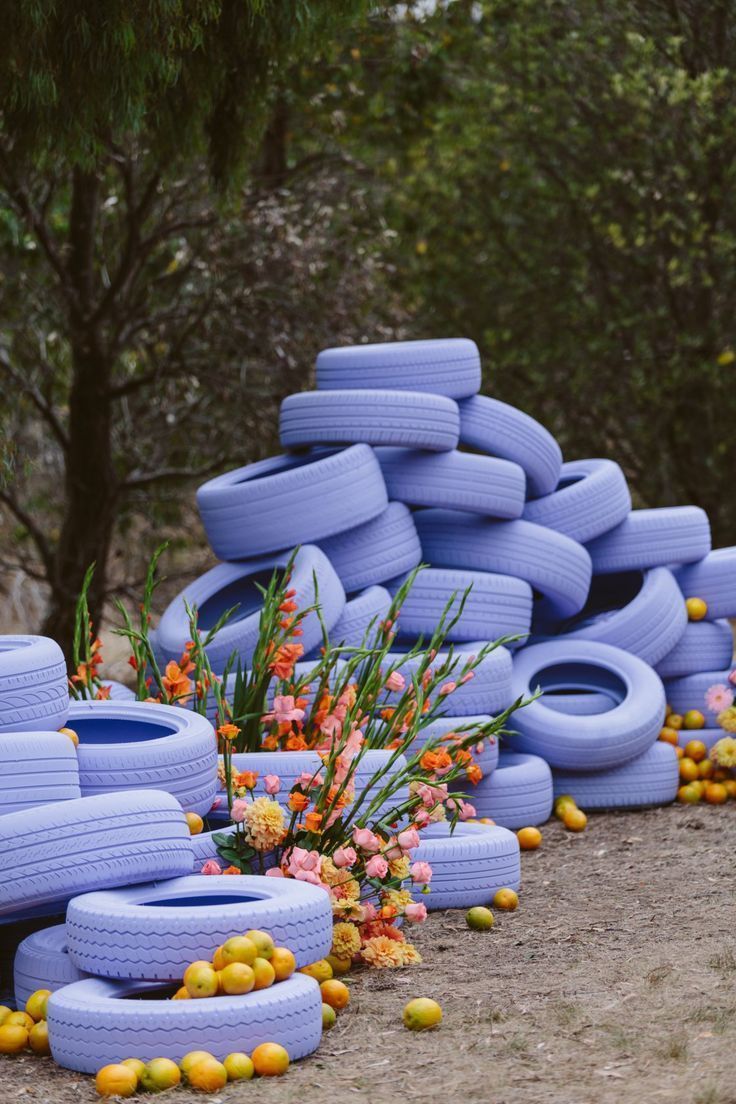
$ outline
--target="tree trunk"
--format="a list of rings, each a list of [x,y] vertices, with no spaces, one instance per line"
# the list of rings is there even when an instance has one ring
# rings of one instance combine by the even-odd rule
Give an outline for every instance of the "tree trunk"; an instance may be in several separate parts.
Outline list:
[[[73,375],[69,396],[68,436],[69,444],[66,460],[64,513],[52,567],[50,607],[44,625],[44,632],[58,641],[69,659],[71,652],[76,601],[88,566],[95,561],[96,569],[89,595],[90,612],[95,625],[101,617],[106,583],[106,570],[114,526],[117,481],[112,458],[112,408],[110,386],[113,364],[94,314],[98,277],[95,261],[95,236],[100,184],[95,173],[75,169],[70,214],[68,266],[69,281],[74,293],[74,305],[70,311],[70,337]]]

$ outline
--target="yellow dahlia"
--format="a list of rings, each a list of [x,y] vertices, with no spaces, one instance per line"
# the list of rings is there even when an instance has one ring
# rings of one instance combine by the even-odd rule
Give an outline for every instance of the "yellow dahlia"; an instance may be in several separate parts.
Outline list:
[[[710,758],[720,766],[728,768],[732,767],[736,767],[736,740],[732,737],[724,737],[715,743],[710,750]],[[722,714],[718,718],[720,723]]]
[[[279,803],[266,796],[262,796],[247,804],[244,813],[244,826],[250,842],[257,851],[268,851],[278,846],[286,836],[286,829],[283,811]]]
[[[408,890],[400,890],[390,889],[382,893],[381,897],[384,904],[390,904],[396,909],[398,914],[401,915],[406,907],[413,902],[412,893]]]
[[[360,935],[355,925],[351,923],[339,922],[333,925],[333,937],[331,953],[339,958],[350,958],[360,951],[361,944]]]
[[[399,858],[393,859],[389,861],[389,871],[392,876],[403,881],[409,877],[411,861],[409,856],[402,856]]]
[[[726,731],[736,733],[736,706],[731,706],[718,714],[717,719],[719,725]]]

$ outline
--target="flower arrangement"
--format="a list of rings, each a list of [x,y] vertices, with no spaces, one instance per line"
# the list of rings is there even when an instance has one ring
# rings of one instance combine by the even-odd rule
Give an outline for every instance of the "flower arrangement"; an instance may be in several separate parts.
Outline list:
[[[183,705],[214,715],[230,824],[213,836],[220,856],[204,864],[202,874],[259,872],[322,885],[331,898],[335,922],[332,954],[342,960],[358,960],[376,967],[397,967],[421,961],[399,922],[420,923],[428,913],[421,897],[431,891],[431,866],[414,858],[423,827],[442,819],[454,824],[474,816],[474,807],[457,792],[483,776],[474,756],[485,740],[497,739],[520,700],[494,720],[459,731],[424,739],[422,729],[442,716],[446,699],[461,685],[474,677],[475,668],[500,641],[482,646],[477,655],[457,657],[451,644],[439,657],[448,634],[461,615],[468,593],[449,601],[430,640],[399,656],[392,654],[401,608],[417,573],[412,572],[397,592],[385,620],[369,627],[360,646],[331,645],[324,624],[322,653],[305,675],[296,672],[302,655],[301,622],[310,614],[320,615],[318,595],[314,605],[298,610],[289,585],[293,559],[262,590],[259,638],[247,672],[234,656],[220,677],[212,672],[206,647],[233,612],[227,610],[208,633],[198,632],[196,609],[186,607],[191,635],[182,657],[160,668],[150,637],[151,608],[159,550],[150,565],[137,624],[120,605],[123,624],[117,631],[129,640],[139,699]],[[238,769],[233,756],[264,751],[309,751],[316,765],[285,785],[279,774]],[[99,695],[99,646],[91,640],[91,654],[79,651],[72,691]],[[358,788],[355,779],[369,751],[382,750],[381,763]],[[89,623],[83,594],[78,609],[79,633]],[[410,678],[400,671],[408,656],[412,661]]]

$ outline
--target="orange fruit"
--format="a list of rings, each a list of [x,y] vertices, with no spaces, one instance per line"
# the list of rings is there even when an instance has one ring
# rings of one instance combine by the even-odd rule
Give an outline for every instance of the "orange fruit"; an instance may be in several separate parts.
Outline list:
[[[323,1002],[322,1005],[322,1025],[323,1031],[332,1029],[331,1028],[335,1025],[337,1018],[335,1010],[330,1004]]]
[[[16,1011],[6,1018],[5,1024],[10,1025],[18,1025],[24,1027],[29,1033],[34,1025],[35,1021],[29,1014],[23,1011]]]
[[[77,733],[72,729],[67,727],[63,727],[57,731],[65,735],[71,740],[75,747],[78,747],[79,743],[79,738]]]
[[[347,1006],[350,999],[350,992],[345,983],[337,979],[330,979],[321,983],[320,987],[323,1002],[328,1004],[336,1010],[340,1010]]]
[[[705,788],[704,797],[706,802],[710,804],[719,805],[725,803],[728,799],[728,792],[725,786],[720,783],[709,782]]]
[[[561,820],[567,808],[577,808],[577,805],[571,795],[560,795],[555,799],[554,806],[554,814]]]
[[[4,1023],[7,1018],[12,1014],[13,1010],[9,1006],[0,1005],[0,1026]]]
[[[716,767],[713,771],[711,777],[713,781],[722,782],[727,782],[731,777],[730,772],[725,768]]]
[[[678,746],[674,748],[675,753],[678,760],[680,760],[684,757],[685,753],[684,752],[684,748],[680,747],[678,743]]]
[[[27,1028],[21,1024],[15,1023],[10,1023],[6,1022],[0,1026],[0,1054],[11,1054],[18,1053],[24,1049],[28,1044],[29,1038],[29,1032]]]
[[[325,959],[330,965],[333,971],[333,975],[344,975],[350,971],[352,964],[352,959],[349,957],[342,957],[332,954],[328,954]]]
[[[723,781],[723,784],[726,789],[728,794],[732,799],[736,799],[736,779],[729,778]]]
[[[248,936],[240,935],[227,940],[221,947],[221,960],[225,966],[235,962],[243,963],[251,966],[258,955],[258,949],[256,945]]]
[[[202,1059],[190,1067],[187,1077],[189,1085],[196,1090],[209,1093],[213,1093],[222,1089],[227,1084],[228,1078],[227,1067],[215,1058],[211,1056]]]
[[[568,809],[563,816],[563,823],[566,829],[570,831],[579,832],[583,831],[587,824],[587,815],[581,810],[577,808],[575,809]]]
[[[705,718],[703,712],[693,709],[688,711],[684,714],[683,721],[683,727],[687,730],[698,730],[705,727]]]
[[[674,746],[678,746],[678,735],[676,730],[665,725],[661,730],[658,737],[660,741],[666,742]]]
[[[666,702],[665,709],[665,719],[666,719],[674,712],[670,704]]]
[[[692,758],[685,756],[680,760],[679,767],[679,774],[682,781],[686,783],[695,781],[699,775],[698,765]]]
[[[684,747],[685,757],[689,758],[698,763],[705,759],[708,753],[706,744],[702,741],[698,740],[690,740]]]
[[[518,839],[521,850],[535,850],[542,844],[542,833],[535,827],[526,827],[518,830],[516,834]]]
[[[289,1065],[289,1055],[285,1048],[279,1044],[266,1042],[261,1044],[254,1049],[251,1056],[255,1071],[260,1076],[279,1076],[286,1072]]]
[[[205,1059],[214,1059],[214,1055],[209,1052],[202,1050],[195,1050],[189,1052],[183,1057],[179,1063],[179,1068],[185,1079],[188,1078],[189,1070],[197,1063]]]
[[[252,967],[242,962],[231,962],[218,975],[223,992],[229,995],[237,995],[250,992],[255,987],[255,974]]]
[[[708,610],[707,604],[702,598],[696,597],[692,597],[687,599],[685,603],[689,621],[698,621],[702,620],[706,617]]]
[[[234,1081],[251,1079],[254,1075],[254,1066],[252,1060],[247,1054],[240,1052],[233,1052],[224,1059],[223,1064],[226,1070],[228,1081]]]
[[[694,791],[701,797],[703,796],[705,789],[706,784],[707,784],[705,780],[698,778],[691,782],[690,784]]]
[[[181,1071],[173,1060],[163,1057],[153,1059],[146,1063],[138,1081],[142,1090],[148,1092],[157,1092],[174,1087],[181,1082]]]
[[[685,785],[680,786],[677,793],[677,801],[684,804],[696,804],[700,799],[700,789],[693,782]]]
[[[174,1000],[191,999],[189,991],[187,990],[185,986],[182,986],[174,993],[171,999]]]
[[[714,772],[714,767],[712,761],[707,758],[698,763],[699,779],[711,779],[714,781],[719,781],[713,778]]]
[[[257,950],[257,956],[269,960],[271,959],[275,947],[273,939],[267,932],[256,929],[252,929],[245,933],[246,938],[250,939],[256,946]]]
[[[257,957],[252,968],[255,978],[254,990],[259,990],[269,987],[275,983],[275,971],[271,963],[266,959]]]
[[[139,1082],[146,1065],[142,1060],[135,1058],[129,1058],[124,1060],[123,1060],[121,1064],[134,1070]]]
[[[218,976],[213,966],[209,963],[198,961],[193,963],[188,967],[184,975],[184,985],[191,998],[203,998],[215,996],[218,990]]]
[[[25,1007],[25,1011],[32,1019],[35,1022],[46,1019],[46,1012],[48,999],[52,992],[47,989],[39,989],[32,993],[26,1002]]]
[[[481,906],[474,906],[469,909],[466,914],[466,923],[471,930],[480,931],[489,931],[493,927],[494,921],[493,913],[488,908]]]
[[[95,1083],[98,1094],[102,1096],[111,1096],[130,1097],[137,1091],[138,1080],[135,1070],[121,1063],[105,1065],[96,1074]]]
[[[201,816],[194,812],[186,812],[185,817],[190,833],[192,836],[200,834],[203,830],[204,826],[204,822]]]
[[[214,954],[212,964],[215,970],[218,971],[222,970],[227,964],[223,958],[223,947],[219,945]]]
[[[497,890],[493,898],[492,902],[494,906],[503,911],[514,911],[518,906],[518,894],[512,889],[504,887]]]
[[[293,954],[287,947],[275,947],[272,955],[270,961],[275,973],[275,980],[278,982],[286,979],[292,975],[296,969],[296,962]]]
[[[316,979],[320,984],[324,981],[330,980],[333,976],[332,968],[329,963],[324,958],[316,962],[304,967],[300,969],[300,972]]]
[[[683,718],[681,715],[674,713],[670,713],[667,718],[667,726],[678,731],[682,729],[683,725]]]
[[[29,1044],[31,1049],[35,1054],[44,1055],[50,1055],[48,1025],[45,1020],[41,1020],[34,1024],[29,1034]]]
[[[403,1011],[403,1024],[410,1030],[425,1030],[439,1025],[442,1020],[442,1011],[440,1005],[435,1001],[429,998],[416,998],[407,1003]]]

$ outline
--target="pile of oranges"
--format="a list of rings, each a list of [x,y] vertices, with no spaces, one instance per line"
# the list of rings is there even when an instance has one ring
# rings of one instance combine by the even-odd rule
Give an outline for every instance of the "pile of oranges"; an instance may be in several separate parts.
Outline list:
[[[278,1076],[286,1072],[289,1065],[289,1054],[281,1044],[265,1042],[256,1047],[250,1056],[243,1052],[233,1052],[220,1061],[209,1052],[201,1050],[190,1051],[178,1064],[169,1058],[155,1058],[145,1063],[135,1057],[102,1067],[96,1075],[95,1082],[98,1093],[102,1096],[130,1097],[140,1089],[145,1092],[160,1092],[183,1084],[195,1090],[210,1093],[221,1090],[229,1082],[248,1080],[256,1076]]]
[[[695,736],[682,747],[679,742],[682,730],[694,733],[705,726],[705,718],[702,712],[693,709],[681,715],[673,712],[668,705],[665,717],[665,724],[659,734],[659,740],[670,744],[679,758],[679,771],[681,784],[678,790],[677,799],[682,804],[694,804],[703,801],[712,805],[722,805],[730,799],[736,799],[736,781],[729,770],[719,767],[709,758],[707,745]]]
[[[185,971],[182,985],[172,997],[176,1000],[215,997],[219,995],[242,995],[254,990],[264,989],[291,976],[297,967],[293,953],[288,948],[275,946],[274,941],[268,933],[257,930],[251,930],[242,935],[233,936],[216,949],[212,961],[199,960],[190,964]]]
[[[37,1055],[46,1055],[50,1053],[46,1015],[47,1002],[51,992],[46,988],[34,992],[27,1000],[24,1011],[15,1011],[5,1006],[0,1006],[0,1054],[17,1054],[28,1048]]]
[[[582,832],[585,828],[587,824],[587,816],[577,805],[574,799],[569,795],[560,795],[555,799],[554,806],[554,815],[561,820],[566,829],[573,832]]]

